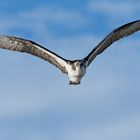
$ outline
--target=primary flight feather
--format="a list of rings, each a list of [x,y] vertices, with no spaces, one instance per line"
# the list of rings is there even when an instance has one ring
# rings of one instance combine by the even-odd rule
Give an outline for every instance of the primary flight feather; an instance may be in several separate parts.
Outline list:
[[[49,62],[54,65],[61,70],[61,71],[69,76],[70,80],[69,84],[75,85],[80,84],[80,82],[83,76],[85,75],[87,67],[88,67],[95,58],[96,56],[100,54],[106,49],[114,42],[122,38],[132,34],[137,31],[140,30],[140,20],[136,20],[138,21],[131,22],[124,25],[114,30],[101,41],[87,56],[82,59],[78,60],[68,60],[47,49],[40,45],[32,41],[16,37],[10,36],[1,35],[0,38],[0,48],[11,50],[15,51],[24,52],[34,55],[43,59]]]

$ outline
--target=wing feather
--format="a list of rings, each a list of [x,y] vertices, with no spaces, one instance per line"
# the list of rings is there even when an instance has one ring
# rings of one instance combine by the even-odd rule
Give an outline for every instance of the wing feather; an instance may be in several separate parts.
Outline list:
[[[140,30],[140,20],[136,20],[138,21],[131,22],[124,25],[114,30],[101,41],[90,53],[85,59],[87,60],[88,64],[88,65],[94,60],[96,56],[100,54],[106,49],[113,43],[118,40],[122,38],[130,35],[134,33],[139,30]]]
[[[34,55],[47,61],[51,63],[61,70],[63,73],[67,73],[66,67],[67,63],[67,60],[63,58],[49,50],[36,43],[32,41],[16,37],[10,36],[2,36],[4,35],[0,36],[0,48],[11,50],[15,51],[24,52]]]

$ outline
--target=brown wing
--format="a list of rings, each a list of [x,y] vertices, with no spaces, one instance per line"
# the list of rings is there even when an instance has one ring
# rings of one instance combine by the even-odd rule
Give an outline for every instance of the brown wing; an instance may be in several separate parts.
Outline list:
[[[43,59],[51,63],[60,69],[63,73],[67,73],[66,67],[67,63],[67,62],[68,61],[54,53],[47,49],[41,46],[36,43],[29,40],[24,39],[10,36],[0,36],[0,48],[11,50],[15,51],[24,52],[34,55]]]
[[[122,38],[132,34],[137,31],[140,30],[140,20],[136,20],[138,21],[131,22],[122,26],[118,28],[113,31],[100,42],[91,52],[85,59],[87,60],[88,64],[89,65],[95,58],[95,57],[101,53],[106,49],[114,42]]]

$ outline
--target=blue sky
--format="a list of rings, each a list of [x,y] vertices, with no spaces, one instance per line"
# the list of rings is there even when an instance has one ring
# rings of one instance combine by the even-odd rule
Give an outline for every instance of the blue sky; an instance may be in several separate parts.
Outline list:
[[[0,138],[2,140],[89,140],[127,140],[140,140],[140,109],[139,111],[140,103],[139,101],[140,97],[140,76],[139,78],[140,67],[139,63],[140,57],[140,33],[138,32],[131,36],[115,43],[95,60],[88,70],[80,85],[75,87],[68,85],[69,79],[53,66],[48,63],[30,55],[0,49]],[[131,21],[139,19],[140,8],[140,2],[135,0],[135,4],[133,0],[110,0],[106,1],[90,0],[79,0],[75,1],[67,0],[47,0],[42,0],[38,1],[28,0],[21,1],[17,0],[1,0],[0,5],[0,28],[1,34],[17,36],[30,39],[42,45],[68,59],[74,59],[81,58],[85,56],[110,32],[115,28]]]

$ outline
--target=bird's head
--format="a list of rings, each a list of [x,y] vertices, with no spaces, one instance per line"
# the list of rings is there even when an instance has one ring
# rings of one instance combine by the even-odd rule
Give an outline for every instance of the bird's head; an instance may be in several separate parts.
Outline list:
[[[82,60],[77,60],[74,62],[74,66],[77,67],[82,68],[86,68],[87,67],[86,62],[83,58]]]

